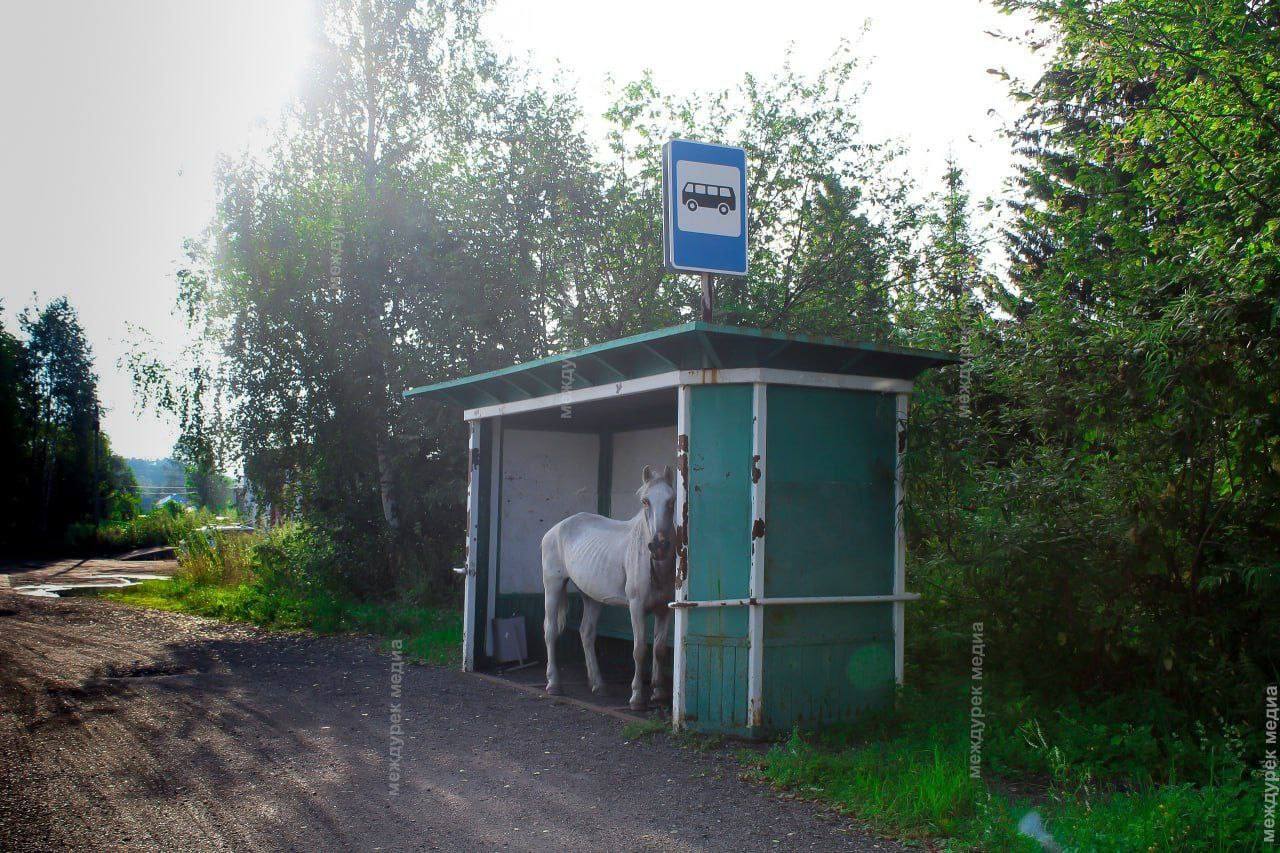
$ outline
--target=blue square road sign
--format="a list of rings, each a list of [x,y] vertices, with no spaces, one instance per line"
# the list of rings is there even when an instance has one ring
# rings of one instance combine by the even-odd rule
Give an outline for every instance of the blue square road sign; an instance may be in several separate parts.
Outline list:
[[[663,147],[664,237],[664,255],[667,268],[673,271],[743,276],[747,273],[747,218],[746,156],[743,148],[673,139]]]

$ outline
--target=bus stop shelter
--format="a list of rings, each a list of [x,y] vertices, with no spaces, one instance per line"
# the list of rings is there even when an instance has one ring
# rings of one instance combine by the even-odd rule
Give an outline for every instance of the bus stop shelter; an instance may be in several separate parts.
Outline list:
[[[904,606],[916,596],[906,590],[902,493],[908,398],[920,372],[960,360],[944,353],[692,322],[464,378],[407,390],[406,398],[427,397],[458,405],[470,429],[463,666],[468,671],[490,668],[495,656],[495,619],[524,615],[530,649],[542,650],[541,536],[556,522],[580,510],[629,519],[640,508],[634,494],[643,466],[672,464],[676,470],[677,574],[673,647],[672,717],[675,727],[751,737],[792,727],[853,721],[861,711],[884,704],[903,675]],[[606,608],[599,634],[630,639],[629,623],[622,608]]]

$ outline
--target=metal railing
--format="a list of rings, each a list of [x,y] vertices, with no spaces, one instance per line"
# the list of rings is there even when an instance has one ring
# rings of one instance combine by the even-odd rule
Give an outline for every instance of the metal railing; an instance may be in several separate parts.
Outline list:
[[[902,602],[918,600],[921,596],[913,593],[858,596],[814,596],[728,599],[703,601],[674,601],[668,605],[672,608],[724,607],[745,606],[835,604],[872,604]]]

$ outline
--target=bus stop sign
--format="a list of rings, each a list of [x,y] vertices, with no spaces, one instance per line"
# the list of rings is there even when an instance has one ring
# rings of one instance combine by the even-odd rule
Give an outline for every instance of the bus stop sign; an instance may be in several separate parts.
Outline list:
[[[747,203],[745,150],[741,148],[673,139],[663,147],[664,252],[666,266],[671,271],[743,276],[747,274]]]

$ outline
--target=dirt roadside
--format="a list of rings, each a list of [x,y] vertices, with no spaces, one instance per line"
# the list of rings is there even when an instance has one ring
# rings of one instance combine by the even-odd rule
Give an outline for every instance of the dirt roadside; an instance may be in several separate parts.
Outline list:
[[[134,609],[94,599],[35,599],[0,589],[0,850],[64,849],[561,850],[898,850],[898,846],[855,829],[848,821],[741,780],[730,756],[680,749],[661,737],[624,744],[620,721],[437,667],[405,666],[400,703],[404,739],[398,795],[390,792],[392,660],[364,640],[273,634],[184,615]]]
[[[51,595],[54,589],[99,586],[119,586],[128,580],[138,580],[174,574],[179,566],[175,559],[73,558],[56,560],[28,560],[0,564],[0,589],[14,588],[46,587]],[[146,550],[157,551],[161,549],[143,549],[142,553]]]

